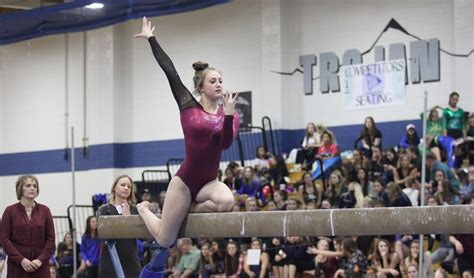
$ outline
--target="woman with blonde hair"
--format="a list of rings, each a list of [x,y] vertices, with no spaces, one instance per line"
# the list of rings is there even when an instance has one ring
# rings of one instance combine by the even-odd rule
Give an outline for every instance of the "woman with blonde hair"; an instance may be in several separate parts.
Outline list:
[[[122,215],[126,216],[131,215],[137,215],[138,211],[136,205],[135,192],[135,187],[131,178],[127,175],[121,175],[115,179],[112,185],[109,202],[101,207],[99,210],[99,216],[108,215]],[[136,239],[115,239],[115,245],[125,277],[138,277],[140,274],[141,266],[138,260],[138,249]],[[99,277],[116,277],[116,275],[108,248],[102,243],[102,249],[99,265]]]

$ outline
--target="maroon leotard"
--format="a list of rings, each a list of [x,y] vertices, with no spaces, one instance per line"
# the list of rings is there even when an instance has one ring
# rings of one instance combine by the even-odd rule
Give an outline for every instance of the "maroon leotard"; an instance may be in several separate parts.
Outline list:
[[[185,158],[176,176],[180,177],[190,190],[192,200],[195,200],[196,196],[201,188],[207,183],[216,179],[222,150],[230,147],[238,132],[239,122],[239,117],[237,112],[232,115],[225,115],[221,106],[216,114],[207,113],[200,104],[183,84],[171,60],[158,43],[155,37],[150,37],[148,40],[152,48],[154,56],[165,73],[167,77],[174,97],[180,110],[180,118],[185,140]]]

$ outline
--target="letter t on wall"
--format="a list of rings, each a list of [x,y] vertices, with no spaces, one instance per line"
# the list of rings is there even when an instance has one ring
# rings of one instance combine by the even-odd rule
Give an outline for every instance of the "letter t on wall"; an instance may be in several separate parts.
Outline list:
[[[313,66],[316,65],[316,56],[314,55],[300,55],[299,58],[300,66],[303,67],[304,85],[304,91],[305,95],[312,95],[313,93]]]

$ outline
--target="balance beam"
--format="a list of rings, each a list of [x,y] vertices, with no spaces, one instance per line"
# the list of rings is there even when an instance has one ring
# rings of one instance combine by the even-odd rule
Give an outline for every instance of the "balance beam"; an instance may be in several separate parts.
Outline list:
[[[248,212],[213,213],[191,213],[185,220],[179,233],[179,237],[251,237],[312,236],[346,236],[369,235],[420,234],[467,234],[474,233],[474,206],[465,205],[465,206],[408,207],[398,208],[341,209],[321,210],[276,211]],[[98,229],[99,237],[104,239],[127,238],[152,238],[141,218],[135,214],[131,216],[98,216]]]

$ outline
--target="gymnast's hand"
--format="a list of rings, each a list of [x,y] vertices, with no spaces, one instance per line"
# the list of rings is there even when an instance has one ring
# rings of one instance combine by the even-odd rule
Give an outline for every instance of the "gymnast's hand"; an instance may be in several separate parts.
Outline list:
[[[143,21],[142,30],[140,34],[137,34],[133,37],[138,38],[145,38],[147,39],[153,36],[153,31],[155,30],[155,26],[152,27],[151,25],[151,21],[148,21],[146,17],[143,17]]]
[[[226,92],[223,96],[223,106],[225,115],[233,115],[235,111],[235,106],[237,98],[239,94],[240,93],[229,93],[227,90]]]

